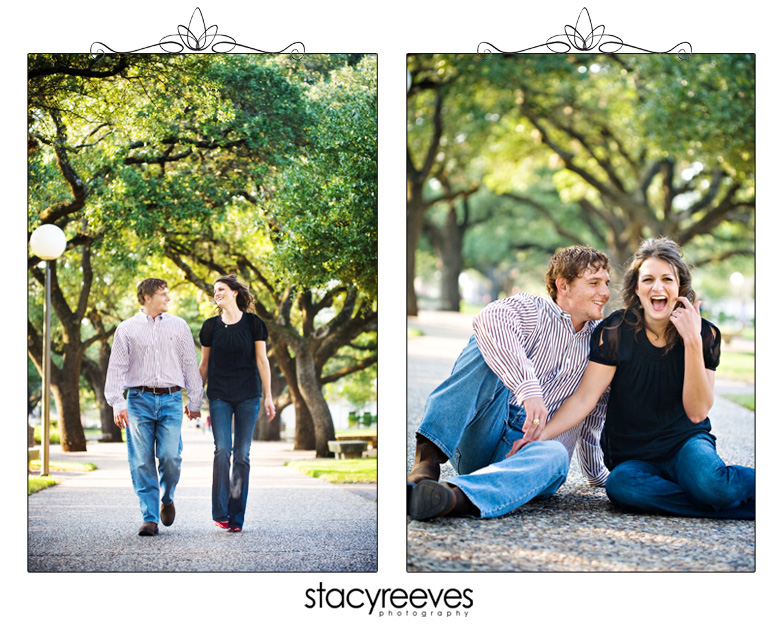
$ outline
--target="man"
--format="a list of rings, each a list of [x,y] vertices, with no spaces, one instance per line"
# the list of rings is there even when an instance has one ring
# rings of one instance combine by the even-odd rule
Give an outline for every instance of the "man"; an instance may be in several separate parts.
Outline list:
[[[550,441],[532,442],[511,456],[512,444],[526,433],[533,436],[577,387],[588,362],[590,337],[609,298],[609,261],[606,254],[588,247],[574,246],[557,252],[550,261],[546,281],[550,299],[522,293],[490,304],[473,319],[474,334],[456,362],[451,375],[430,394],[417,435],[415,463],[408,477],[408,514],[419,521],[446,515],[470,515],[488,518],[511,512],[534,497],[551,495],[565,482],[572,452],[579,440],[578,456],[583,473],[591,485],[603,486],[608,474],[598,442],[606,410],[606,394],[582,424]],[[439,483],[440,465],[449,460],[460,475]]]
[[[108,403],[113,407],[115,424],[126,430],[129,463],[133,485],[140,501],[143,523],[139,531],[140,536],[157,536],[159,519],[166,527],[173,523],[175,515],[173,496],[180,475],[182,446],[181,431],[183,412],[181,389],[188,389],[189,403],[185,411],[191,420],[199,417],[203,394],[203,384],[198,368],[193,338],[186,321],[167,313],[170,300],[166,281],[150,277],[141,282],[137,289],[137,297],[142,309],[137,315],[121,323],[116,330],[107,373],[105,395]]]

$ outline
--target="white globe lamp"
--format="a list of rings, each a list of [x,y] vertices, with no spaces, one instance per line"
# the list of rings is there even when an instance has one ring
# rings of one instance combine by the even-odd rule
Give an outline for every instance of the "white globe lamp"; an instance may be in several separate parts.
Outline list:
[[[66,237],[62,229],[53,224],[44,224],[37,228],[30,237],[30,247],[34,255],[46,261],[44,315],[44,336],[42,386],[43,418],[41,443],[42,447],[41,475],[46,477],[49,473],[49,444],[51,361],[51,271],[52,261],[58,258],[65,250],[67,243]]]
[[[30,246],[33,253],[43,260],[50,260],[58,258],[65,251],[66,245],[66,237],[63,231],[57,226],[53,224],[46,224],[37,228],[32,234],[30,240]]]

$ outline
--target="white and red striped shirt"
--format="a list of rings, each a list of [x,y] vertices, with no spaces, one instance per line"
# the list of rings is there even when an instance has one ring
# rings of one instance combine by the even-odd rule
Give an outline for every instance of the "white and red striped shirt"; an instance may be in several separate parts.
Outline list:
[[[165,313],[153,318],[142,311],[134,317],[122,322],[116,330],[108,367],[105,388],[105,397],[116,413],[128,407],[123,395],[124,389],[143,386],[157,388],[162,388],[178,386],[187,390],[189,399],[188,408],[193,411],[200,411],[203,395],[203,383],[198,368],[194,340],[187,323],[181,318]]]
[[[552,299],[522,293],[491,303],[475,317],[473,325],[476,342],[485,361],[513,394],[509,400],[522,407],[525,399],[542,396],[550,418],[564,401],[577,389],[588,362],[591,333],[600,321],[588,321],[580,331],[575,331],[570,314],[559,307]],[[608,391],[605,391],[597,405],[582,423],[556,438],[564,444],[571,456],[578,441],[578,457],[583,473],[591,485],[604,485],[608,474],[599,441],[606,413]]]

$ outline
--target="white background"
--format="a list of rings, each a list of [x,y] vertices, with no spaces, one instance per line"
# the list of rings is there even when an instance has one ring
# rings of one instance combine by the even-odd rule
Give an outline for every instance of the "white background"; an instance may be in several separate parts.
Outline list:
[[[423,622],[427,625],[471,625],[499,623],[659,625],[773,623],[780,589],[782,471],[779,467],[782,410],[773,393],[781,384],[776,360],[782,353],[776,306],[782,307],[781,250],[782,93],[781,10],[771,2],[691,2],[663,0],[651,3],[594,1],[552,3],[400,0],[393,3],[349,0],[233,3],[212,0],[112,2],[11,2],[3,10],[2,139],[1,217],[11,227],[1,248],[6,284],[2,392],[5,445],[2,449],[3,615],[18,625],[24,616],[40,625],[141,625],[163,623],[202,625],[305,623],[338,624]],[[379,54],[379,305],[380,311],[379,418],[379,573],[372,574],[28,574],[26,570],[26,503],[23,447],[25,403],[25,373],[26,245],[26,54],[34,52],[86,52],[98,40],[121,52],[149,45],[187,25],[196,6],[201,9],[207,26],[218,24],[218,30],[253,48],[275,51],[301,40],[309,53],[365,52]],[[405,469],[405,269],[401,250],[405,245],[405,70],[407,53],[474,52],[481,41],[511,52],[539,44],[574,23],[585,5],[595,25],[637,47],[664,51],[687,40],[695,53],[752,52],[757,54],[757,338],[757,460],[758,475],[757,568],[756,574],[409,574],[405,573],[406,523],[403,483]],[[327,588],[396,588],[473,588],[474,605],[467,618],[379,618],[358,610],[306,610],[305,591],[322,583]]]

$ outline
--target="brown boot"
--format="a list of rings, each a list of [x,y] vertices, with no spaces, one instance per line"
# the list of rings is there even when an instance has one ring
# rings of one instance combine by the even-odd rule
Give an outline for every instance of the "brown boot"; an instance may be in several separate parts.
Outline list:
[[[413,486],[408,503],[408,513],[414,520],[424,520],[444,516],[479,516],[479,511],[458,487],[443,483],[428,480],[424,480]]]
[[[447,462],[447,456],[433,443],[422,435],[416,434],[416,443],[415,462],[407,478],[407,483],[417,483],[425,479],[434,481],[438,481],[440,474],[440,464]]]

